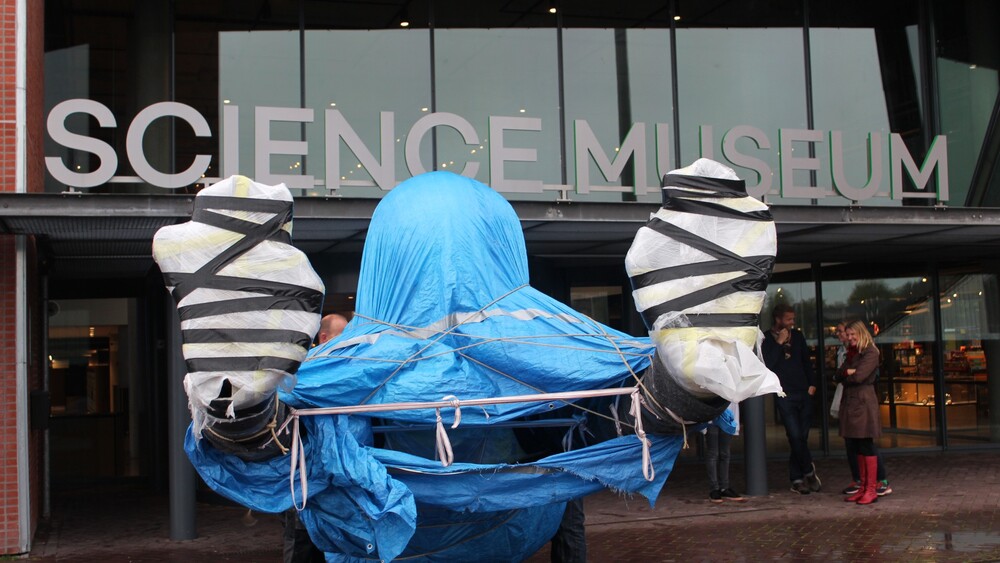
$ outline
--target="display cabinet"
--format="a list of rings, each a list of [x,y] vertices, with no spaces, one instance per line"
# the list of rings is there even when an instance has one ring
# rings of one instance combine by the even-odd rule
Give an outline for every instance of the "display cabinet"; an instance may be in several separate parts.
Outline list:
[[[879,383],[882,400],[881,413],[883,426],[904,430],[933,430],[937,428],[935,408],[940,401],[944,403],[948,429],[975,428],[977,421],[977,386],[969,363],[962,354],[950,353],[943,364],[945,374],[943,398],[935,395],[932,358],[924,353],[920,345],[910,344],[893,348],[893,375]]]

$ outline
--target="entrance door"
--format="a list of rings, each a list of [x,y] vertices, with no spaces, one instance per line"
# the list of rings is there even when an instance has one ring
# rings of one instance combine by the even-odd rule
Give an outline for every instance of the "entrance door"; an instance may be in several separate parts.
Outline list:
[[[138,476],[141,472],[142,444],[139,415],[142,411],[142,383],[138,377],[136,339],[130,320],[135,318],[135,299],[76,299],[51,301],[48,340],[49,364],[49,386],[51,397],[50,440],[50,470],[53,483],[72,481]]]

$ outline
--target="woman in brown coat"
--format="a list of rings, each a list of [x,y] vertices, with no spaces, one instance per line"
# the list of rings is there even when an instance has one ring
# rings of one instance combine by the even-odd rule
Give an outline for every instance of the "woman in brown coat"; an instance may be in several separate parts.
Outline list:
[[[878,400],[874,385],[879,363],[879,351],[864,323],[856,321],[847,326],[847,357],[836,377],[844,386],[840,409],[840,435],[848,442],[852,442],[857,452],[861,484],[859,491],[844,500],[867,504],[877,501],[877,459],[873,441],[881,436],[881,425]]]

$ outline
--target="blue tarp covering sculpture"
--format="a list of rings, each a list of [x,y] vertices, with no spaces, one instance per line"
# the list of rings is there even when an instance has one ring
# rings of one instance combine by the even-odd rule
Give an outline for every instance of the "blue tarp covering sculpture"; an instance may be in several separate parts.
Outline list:
[[[411,178],[390,192],[375,210],[367,236],[359,280],[355,316],[338,338],[312,349],[299,367],[294,385],[257,404],[234,404],[232,384],[211,379],[207,399],[197,401],[212,415],[197,421],[185,443],[192,462],[211,488],[253,509],[270,513],[305,504],[300,516],[315,543],[331,561],[391,560],[400,557],[443,561],[524,560],[549,540],[558,525],[565,501],[606,488],[656,498],[684,441],[683,435],[636,435],[639,398],[626,396],[569,401],[548,400],[445,409],[410,409],[349,415],[299,416],[304,472],[290,481],[289,455],[234,455],[227,441],[211,440],[229,420],[272,421],[250,437],[273,434],[266,447],[286,448],[288,425],[275,429],[289,407],[305,414],[311,408],[505,397],[634,386],[654,359],[655,344],[606,327],[531,288],[520,221],[502,196],[479,182],[442,171]],[[566,445],[530,452],[519,436],[520,424],[557,425]],[[446,432],[454,462],[445,467],[434,453],[441,452],[441,416],[449,424],[460,415],[460,424]],[[163,256],[167,236],[153,250],[169,283],[190,274],[172,274]],[[190,396],[196,387],[192,372],[186,385]],[[735,424],[722,416],[722,426]]]

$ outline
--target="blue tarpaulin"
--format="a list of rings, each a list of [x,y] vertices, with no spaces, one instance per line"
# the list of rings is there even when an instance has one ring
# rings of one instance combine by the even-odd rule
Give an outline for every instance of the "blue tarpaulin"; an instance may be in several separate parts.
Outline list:
[[[392,190],[376,208],[367,235],[358,286],[355,316],[338,338],[313,349],[298,371],[296,386],[279,398],[296,409],[437,400],[450,395],[462,400],[631,386],[650,362],[654,349],[647,338],[636,338],[602,325],[530,287],[522,227],[513,209],[497,192],[474,180],[441,171],[413,177]],[[549,540],[558,525],[564,502],[606,488],[656,499],[682,445],[681,436],[649,436],[654,478],[648,482],[642,472],[642,445],[630,426],[621,425],[622,436],[596,428],[612,428],[610,399],[581,401],[568,409],[567,402],[545,401],[462,408],[460,427],[450,430],[456,461],[446,468],[433,455],[435,409],[394,411],[375,414],[302,416],[309,499],[300,516],[315,543],[334,561],[408,558],[447,561],[511,561],[526,558]],[[213,489],[257,511],[279,512],[292,507],[288,456],[252,463],[222,454],[190,436],[186,448],[196,468]],[[538,421],[568,410],[575,425],[555,431],[574,435],[571,452],[555,446],[531,457],[515,425],[524,420]],[[454,409],[440,410],[448,426],[455,417]]]

